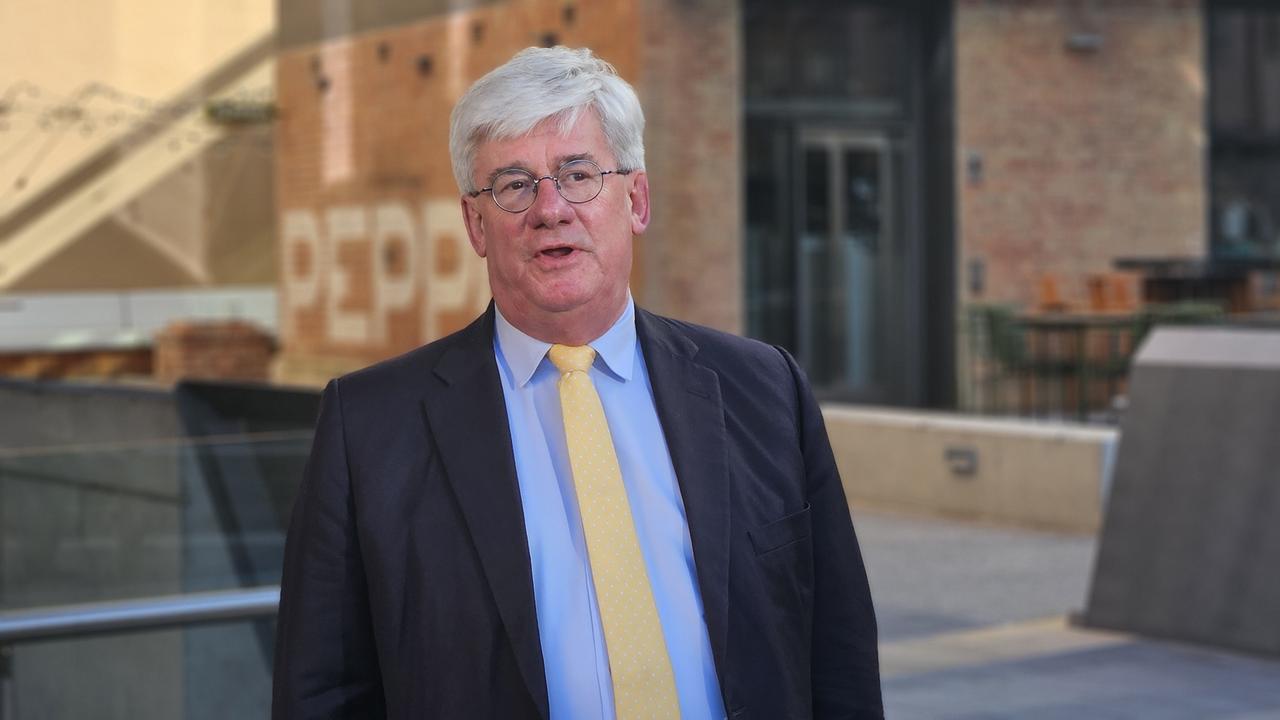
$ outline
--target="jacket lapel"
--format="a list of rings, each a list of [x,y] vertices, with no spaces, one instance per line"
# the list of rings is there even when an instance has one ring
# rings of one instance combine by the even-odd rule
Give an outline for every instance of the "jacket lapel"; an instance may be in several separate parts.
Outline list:
[[[458,501],[490,586],[503,624],[509,635],[518,666],[544,719],[550,714],[537,621],[529,552],[505,405],[493,350],[494,311],[492,303],[486,313],[460,334],[458,341],[441,357],[432,372],[441,385],[424,405],[438,453]]]
[[[728,618],[728,578],[731,523],[726,429],[718,376],[714,371],[696,362],[697,345],[668,321],[637,308],[637,333],[644,354],[657,409],[679,484],[686,512],[710,641],[722,688],[728,671],[725,654]]]

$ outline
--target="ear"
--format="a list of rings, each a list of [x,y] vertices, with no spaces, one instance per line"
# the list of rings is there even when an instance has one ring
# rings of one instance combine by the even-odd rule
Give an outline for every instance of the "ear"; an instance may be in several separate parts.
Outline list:
[[[632,175],[632,182],[629,194],[632,231],[633,235],[639,235],[644,232],[650,221],[650,198],[647,174],[644,170],[637,170]]]
[[[468,237],[471,245],[479,257],[486,258],[487,248],[483,222],[477,202],[477,198],[473,198],[463,194],[460,198],[461,208]]]

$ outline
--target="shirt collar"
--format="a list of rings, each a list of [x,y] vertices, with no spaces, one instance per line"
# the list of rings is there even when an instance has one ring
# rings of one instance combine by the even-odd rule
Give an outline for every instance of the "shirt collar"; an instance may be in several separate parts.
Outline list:
[[[597,360],[603,362],[606,369],[625,382],[630,380],[634,372],[636,337],[634,302],[629,292],[623,314],[603,335],[588,343],[597,352]],[[513,326],[495,306],[495,334],[499,349],[511,369],[517,385],[523,387],[528,383],[552,345],[536,339]]]

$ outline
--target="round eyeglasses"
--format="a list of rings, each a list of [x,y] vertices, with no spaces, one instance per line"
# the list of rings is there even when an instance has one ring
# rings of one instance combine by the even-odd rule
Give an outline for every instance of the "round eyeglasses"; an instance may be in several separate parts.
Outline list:
[[[491,186],[469,193],[472,198],[486,192],[490,192],[496,205],[507,212],[520,213],[533,206],[541,180],[551,180],[559,193],[567,202],[578,204],[589,202],[599,195],[603,187],[604,176],[611,174],[628,175],[633,171],[625,168],[605,172],[595,163],[589,160],[579,159],[564,163],[554,175],[538,177],[524,170],[508,169],[500,171],[494,179]]]

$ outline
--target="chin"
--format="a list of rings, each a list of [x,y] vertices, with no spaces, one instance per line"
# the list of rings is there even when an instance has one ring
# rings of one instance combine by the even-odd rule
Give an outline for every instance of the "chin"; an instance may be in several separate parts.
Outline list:
[[[624,302],[626,295],[625,285],[620,289],[592,283],[566,283],[540,287],[538,292],[527,295],[530,304],[545,313],[566,313],[594,306],[599,312],[611,312],[616,308],[604,306]]]
[[[590,298],[570,296],[543,297],[535,304],[545,312],[560,313],[569,312],[589,303]]]
[[[579,287],[561,287],[563,288],[547,289],[534,298],[536,305],[546,311],[553,312],[566,312],[590,303],[601,296],[598,290],[594,292],[588,289]]]

